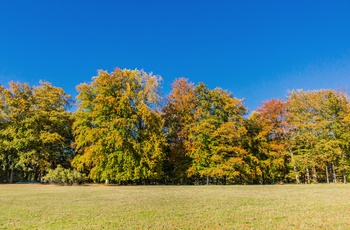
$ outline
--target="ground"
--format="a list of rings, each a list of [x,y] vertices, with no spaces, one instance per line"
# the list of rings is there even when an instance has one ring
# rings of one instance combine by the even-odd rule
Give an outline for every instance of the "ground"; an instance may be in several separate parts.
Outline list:
[[[0,229],[350,229],[350,185],[333,184],[303,185],[237,186],[101,186],[92,185],[86,186],[22,185],[0,185]]]

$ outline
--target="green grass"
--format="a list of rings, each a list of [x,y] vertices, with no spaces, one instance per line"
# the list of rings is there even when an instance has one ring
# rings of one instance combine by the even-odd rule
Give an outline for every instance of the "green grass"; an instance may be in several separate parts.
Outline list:
[[[263,186],[123,186],[76,186],[66,187],[47,185],[0,185],[0,229],[350,229],[350,185],[285,185]]]

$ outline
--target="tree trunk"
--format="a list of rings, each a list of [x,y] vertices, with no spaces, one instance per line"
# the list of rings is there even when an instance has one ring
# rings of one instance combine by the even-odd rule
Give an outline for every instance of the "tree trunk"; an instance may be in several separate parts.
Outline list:
[[[306,170],[307,178],[307,183],[310,184],[310,176],[309,171],[307,166]]]
[[[209,185],[209,176],[207,176],[206,179],[206,185]]]
[[[335,170],[334,169],[334,164],[332,163],[333,179],[333,183],[337,183],[336,174]]]
[[[329,178],[328,167],[326,164],[326,178],[328,185],[329,183]]]
[[[222,184],[225,185],[226,185],[226,177],[225,175],[222,179]]]
[[[42,170],[41,169],[40,176],[40,183],[44,183],[44,178],[43,180],[44,174]]]
[[[300,182],[299,177],[296,166],[294,164],[293,168],[295,173],[296,183],[299,184]]]
[[[319,182],[317,180],[317,172],[315,166],[313,166],[312,171],[312,176],[315,183]]]
[[[107,185],[109,184],[109,180],[107,178],[105,181],[106,186]]]
[[[295,174],[296,182],[298,185],[300,182],[299,177],[296,166],[293,153],[290,149],[289,152],[290,152],[293,165],[293,169]]]
[[[10,170],[10,172],[9,183],[13,183],[14,173],[14,171],[13,166]]]
[[[262,173],[262,185],[266,184],[265,183],[265,175],[263,171]]]
[[[343,166],[343,181],[345,185],[347,182],[346,174],[346,170]]]

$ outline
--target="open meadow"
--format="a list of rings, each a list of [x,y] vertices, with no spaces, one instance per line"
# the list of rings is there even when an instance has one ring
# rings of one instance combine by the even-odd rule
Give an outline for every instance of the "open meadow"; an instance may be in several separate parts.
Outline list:
[[[83,186],[23,185],[0,185],[0,229],[350,229],[350,185],[319,184],[317,185],[280,185],[258,186],[100,186],[93,185]]]

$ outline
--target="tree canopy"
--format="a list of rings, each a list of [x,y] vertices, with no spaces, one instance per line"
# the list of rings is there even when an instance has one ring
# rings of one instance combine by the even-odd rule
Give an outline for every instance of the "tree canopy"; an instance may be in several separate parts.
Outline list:
[[[165,155],[163,150],[166,143],[161,113],[157,109],[160,100],[159,89],[161,78],[138,70],[125,70],[117,69],[113,72],[100,71],[90,84],[82,84],[77,87],[79,93],[78,98],[78,110],[74,113],[75,121],[73,125],[77,155],[72,164],[80,170],[89,170],[89,177],[97,181],[112,180],[117,182],[140,181],[147,181],[160,179],[163,173],[162,168]]]
[[[60,164],[70,166],[69,162],[74,154],[71,145],[73,141],[71,129],[72,119],[71,114],[66,110],[70,105],[70,96],[64,93],[63,89],[53,86],[47,82],[40,82],[40,86],[32,87],[25,83],[11,82],[8,89],[1,88],[1,105],[2,109],[1,114],[0,154],[1,160],[0,164],[4,172],[9,172],[8,182],[12,182],[14,178],[14,172],[17,171],[21,173],[17,178],[37,180],[42,177],[44,173]]]
[[[76,107],[72,109],[73,99],[61,88],[53,86],[48,82],[40,82],[38,86],[31,86],[26,83],[10,82],[8,87],[0,86],[0,182],[11,182],[23,180],[40,181],[47,173],[57,169],[62,171],[76,170],[87,175],[90,182],[103,182],[125,184],[228,184],[323,183],[348,182],[350,162],[350,105],[347,93],[330,89],[307,91],[300,90],[288,92],[286,99],[273,99],[263,102],[259,108],[249,114],[243,99],[236,98],[233,93],[221,88],[210,89],[205,83],[195,84],[184,78],[178,78],[172,83],[170,93],[164,97],[161,91],[162,77],[141,71],[116,68],[113,72],[99,71],[90,83],[83,83],[77,86]]]

